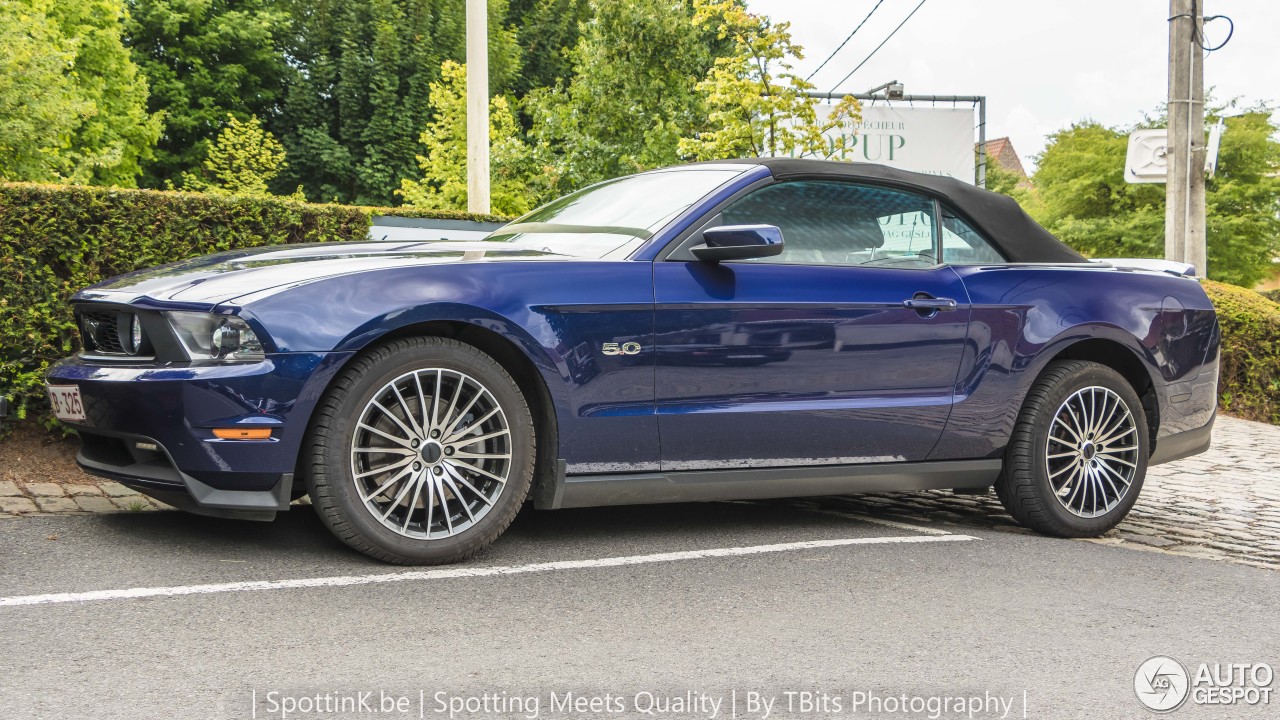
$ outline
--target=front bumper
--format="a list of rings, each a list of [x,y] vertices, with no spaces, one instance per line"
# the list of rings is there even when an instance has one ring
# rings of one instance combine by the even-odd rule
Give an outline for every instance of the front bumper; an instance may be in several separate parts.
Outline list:
[[[351,353],[290,353],[273,355],[259,363],[232,365],[131,365],[67,358],[52,367],[46,377],[50,384],[79,386],[86,417],[85,421],[65,423],[79,433],[83,442],[76,461],[87,472],[115,480],[176,507],[200,514],[247,519],[272,519],[277,511],[286,510],[293,491],[295,469],[312,410],[330,380]],[[272,428],[272,438],[265,440],[221,440],[211,430],[230,427]]]

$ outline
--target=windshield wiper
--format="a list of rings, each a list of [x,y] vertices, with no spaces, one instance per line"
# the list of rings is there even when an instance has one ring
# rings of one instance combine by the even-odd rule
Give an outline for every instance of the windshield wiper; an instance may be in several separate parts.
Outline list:
[[[646,240],[652,237],[653,233],[645,229],[621,226],[596,226],[532,222],[530,223],[521,223],[505,226],[488,237],[492,240],[509,235],[527,233],[601,234],[624,235]]]

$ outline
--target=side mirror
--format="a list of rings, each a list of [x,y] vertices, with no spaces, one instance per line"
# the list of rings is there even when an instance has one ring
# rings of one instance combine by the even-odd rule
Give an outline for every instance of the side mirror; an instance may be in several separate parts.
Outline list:
[[[703,232],[704,244],[692,247],[690,251],[700,261],[714,262],[767,257],[779,255],[783,252],[784,244],[782,232],[778,227],[769,225],[731,225],[711,228]]]

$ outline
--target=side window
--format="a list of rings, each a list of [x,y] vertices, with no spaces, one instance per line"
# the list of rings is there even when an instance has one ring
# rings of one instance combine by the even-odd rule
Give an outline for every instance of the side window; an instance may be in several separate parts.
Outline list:
[[[947,207],[942,207],[942,232],[943,262],[953,265],[975,265],[998,264],[1006,262],[1005,258],[991,244],[988,240]]]
[[[782,230],[785,247],[781,255],[749,261],[772,263],[840,265],[877,265],[903,267],[927,267],[936,265],[933,201],[926,197],[887,188],[834,181],[792,181],[768,186],[741,198],[722,212],[721,223],[725,225],[766,224],[777,226]]]

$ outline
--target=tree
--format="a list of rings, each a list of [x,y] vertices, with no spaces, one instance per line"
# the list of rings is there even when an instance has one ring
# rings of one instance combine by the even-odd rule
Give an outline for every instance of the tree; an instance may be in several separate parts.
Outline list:
[[[522,70],[512,83],[511,90],[515,96],[521,97],[538,88],[554,86],[557,82],[571,79],[573,68],[571,54],[580,37],[580,27],[590,19],[592,11],[589,0],[511,0],[506,22],[516,28],[518,41],[524,60]]]
[[[73,133],[69,153],[74,166],[69,177],[76,181],[99,185],[135,187],[143,162],[149,158],[160,131],[161,117],[147,111],[148,85],[122,41],[124,11],[123,0],[60,0],[49,6],[49,15],[77,46],[72,76],[78,96],[93,106]]]
[[[208,145],[221,128],[228,112],[243,120],[255,115],[272,124],[284,95],[285,82],[291,73],[281,48],[289,28],[290,17],[277,0],[128,0],[128,16],[125,21],[125,38],[134,59],[149,80],[151,91],[148,108],[163,115],[163,129],[152,160],[144,164],[143,186],[160,187],[186,172],[198,169]]]
[[[430,102],[434,117],[420,137],[427,154],[416,157],[423,174],[422,180],[404,179],[398,192],[408,205],[434,209],[466,210],[468,192],[466,121],[465,66],[451,61],[444,61],[440,81],[431,84]],[[497,96],[490,101],[490,147],[491,203],[493,213],[514,216],[521,215],[532,209],[536,201],[534,189],[537,185],[530,149],[519,137],[519,129],[511,108],[505,97]]]
[[[289,167],[274,184],[281,189],[302,185],[310,198],[376,205],[392,204],[401,179],[416,173],[414,158],[422,149],[418,136],[432,118],[428,100],[430,83],[438,80],[442,60],[462,60],[465,54],[465,0],[331,0],[322,4],[309,0],[280,0],[287,3],[293,24],[286,50],[287,61],[293,69],[281,112],[270,128],[278,134],[290,157]],[[507,14],[507,0],[489,0],[489,56],[492,91],[502,93],[519,73],[521,55],[514,29],[501,25]]]
[[[159,117],[146,113],[147,84],[121,42],[120,25],[123,9],[120,0],[4,0],[0,5],[0,67],[0,120],[6,152],[0,160],[0,174],[7,179],[66,181],[106,185],[134,186],[142,161],[148,157],[159,132]]]
[[[1164,209],[1164,185],[1126,184],[1123,173],[1127,143],[1127,130],[1106,127],[1091,121],[1085,121],[1050,135],[1033,180],[1035,192],[1027,207],[1035,219],[1069,245],[1088,255],[1122,257],[1159,257],[1163,255]]]
[[[680,153],[698,160],[775,155],[840,157],[848,150],[845,132],[831,139],[831,131],[859,118],[860,107],[852,97],[845,97],[824,121],[817,120],[816,100],[805,95],[813,86],[792,72],[791,59],[802,59],[802,50],[792,42],[787,22],[775,24],[766,16],[752,14],[737,0],[695,0],[695,24],[715,26],[718,37],[732,41],[732,53],[716,59],[713,67],[696,88],[704,94],[709,127],[679,140]]]
[[[1208,260],[1210,277],[1249,288],[1276,272],[1275,258],[1280,257],[1280,145],[1275,138],[1277,129],[1270,119],[1274,109],[1270,107],[1258,107],[1243,115],[1225,118],[1226,129],[1221,142],[1217,172],[1207,183],[1207,220]]]
[[[669,0],[635,0],[625,3],[598,1],[592,2],[591,17],[570,57],[574,67],[571,81],[531,94],[524,103],[532,117],[531,135],[543,164],[549,169],[558,191],[568,191],[605,179],[679,162],[678,141],[705,124],[705,112],[695,86],[712,65],[720,45],[712,32],[694,25],[692,3]]]
[[[183,177],[183,189],[236,195],[263,196],[269,195],[268,184],[286,166],[285,153],[281,145],[272,134],[264,130],[256,115],[243,123],[228,113],[226,127],[218,134],[202,164],[203,172],[198,174],[186,173]]]
[[[1033,178],[1034,190],[1025,203],[1030,213],[1048,229],[1077,250],[1096,257],[1163,257],[1164,247],[1165,189],[1163,184],[1127,184],[1123,178],[1129,128],[1111,128],[1088,120],[1052,134]],[[1207,182],[1208,277],[1249,287],[1274,271],[1272,259],[1280,255],[1280,158],[1280,143],[1271,138],[1276,129],[1269,121],[1269,108],[1258,108],[1243,115],[1227,118],[1217,175]],[[1146,124],[1163,122],[1158,118]]]
[[[46,13],[53,0],[0,0],[0,180],[53,181],[69,171],[72,163],[67,153],[74,132],[93,106],[78,94],[68,70],[74,65],[76,44],[65,36]]]

